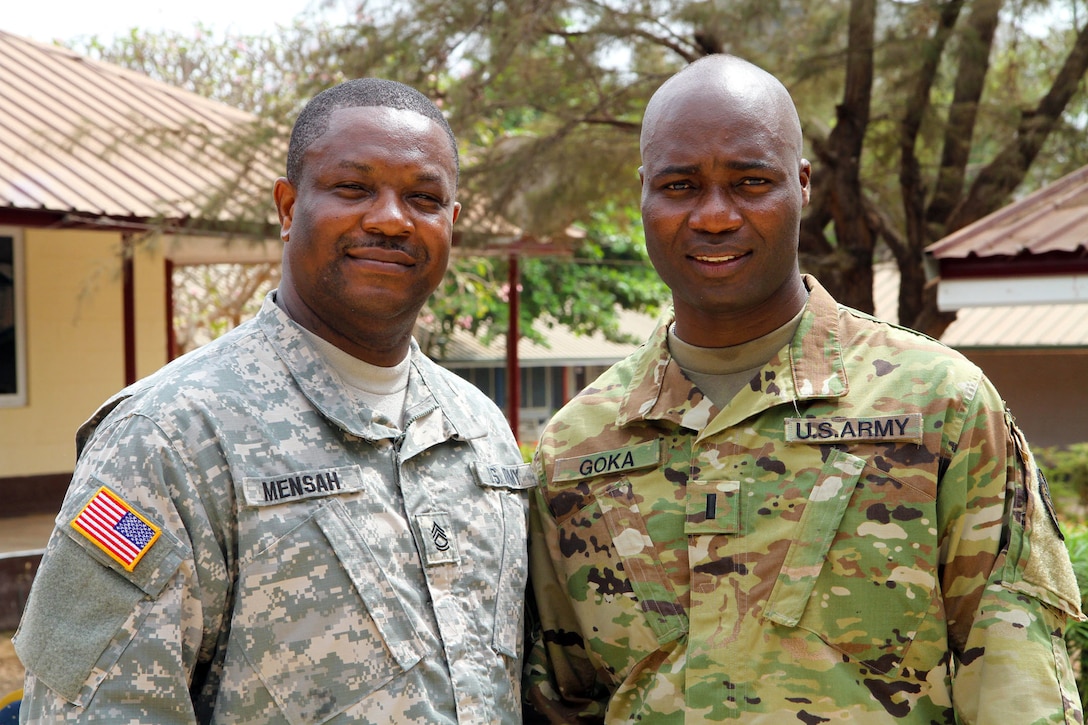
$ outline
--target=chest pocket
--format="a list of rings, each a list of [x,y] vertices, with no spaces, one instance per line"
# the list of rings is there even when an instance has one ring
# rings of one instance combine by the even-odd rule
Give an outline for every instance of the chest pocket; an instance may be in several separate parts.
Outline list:
[[[499,498],[502,520],[502,549],[498,585],[496,589],[495,622],[493,645],[497,651],[511,658],[518,657],[523,629],[522,624],[523,604],[527,581],[527,553],[526,549],[528,490],[537,485],[529,464],[506,465],[477,463],[475,468],[478,486],[492,491]]]
[[[595,623],[592,650],[605,660],[607,670],[617,681],[622,681],[633,666],[668,643],[678,639],[688,631],[687,618],[676,596],[628,480],[623,478],[596,491],[583,508],[558,522],[570,594],[576,611],[581,610],[580,618]]]
[[[927,617],[938,613],[935,538],[936,517],[934,495],[907,485],[866,464],[865,459],[840,450],[833,450],[812,490],[767,605],[766,618],[780,624],[809,631],[835,649],[876,672],[886,675],[898,669]]]
[[[244,643],[245,656],[292,725],[306,725],[324,722],[353,705],[418,662],[426,651],[381,566],[350,519],[342,502],[332,499],[315,510],[312,515],[241,567],[232,638]]]

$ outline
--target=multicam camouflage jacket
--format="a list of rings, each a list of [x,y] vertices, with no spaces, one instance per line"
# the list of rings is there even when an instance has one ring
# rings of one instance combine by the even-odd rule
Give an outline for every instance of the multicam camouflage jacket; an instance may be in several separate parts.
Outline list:
[[[270,296],[256,319],[117,395],[91,423],[96,429],[85,444],[16,637],[17,650],[28,671],[22,715],[26,722],[177,723],[520,723],[520,687],[527,492],[535,482],[499,410],[478,390],[429,361],[412,345],[403,434],[371,410],[353,405],[350,393]]]
[[[840,306],[809,276],[810,299],[794,337],[726,407],[718,409],[687,379],[668,353],[665,324],[638,351],[609,370],[552,419],[544,432],[534,464],[541,484],[531,500],[530,574],[541,631],[527,668],[527,699],[554,722],[742,723],[1075,723],[1082,717],[1062,631],[1068,620],[1081,617],[1078,590],[1045,487],[1026,444],[979,368],[930,339]]]

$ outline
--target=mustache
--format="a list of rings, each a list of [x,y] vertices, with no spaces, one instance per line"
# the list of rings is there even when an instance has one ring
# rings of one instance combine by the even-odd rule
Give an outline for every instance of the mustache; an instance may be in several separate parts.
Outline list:
[[[342,253],[354,249],[375,248],[402,252],[416,257],[417,248],[405,240],[394,237],[370,234],[360,236],[348,237],[341,237],[338,245]]]

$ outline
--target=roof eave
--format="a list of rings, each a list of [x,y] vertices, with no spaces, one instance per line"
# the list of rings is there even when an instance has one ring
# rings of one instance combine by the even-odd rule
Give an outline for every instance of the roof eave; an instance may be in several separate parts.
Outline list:
[[[155,233],[204,236],[245,236],[257,238],[278,238],[278,225],[266,222],[238,221],[209,221],[198,219],[152,219],[144,217],[124,217],[66,211],[39,209],[0,208],[0,226],[10,226],[72,230],[89,230],[128,233]]]

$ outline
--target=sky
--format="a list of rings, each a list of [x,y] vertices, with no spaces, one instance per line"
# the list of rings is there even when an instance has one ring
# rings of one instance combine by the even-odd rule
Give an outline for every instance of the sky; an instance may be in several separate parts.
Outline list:
[[[131,29],[189,31],[201,22],[218,32],[257,33],[273,32],[277,26],[289,25],[302,13],[315,13],[322,0],[169,0],[97,0],[4,0],[5,7],[0,13],[0,29],[46,43],[96,35],[105,42],[114,37],[126,34]],[[341,9],[325,11],[332,18],[346,16],[342,0],[336,4]]]

